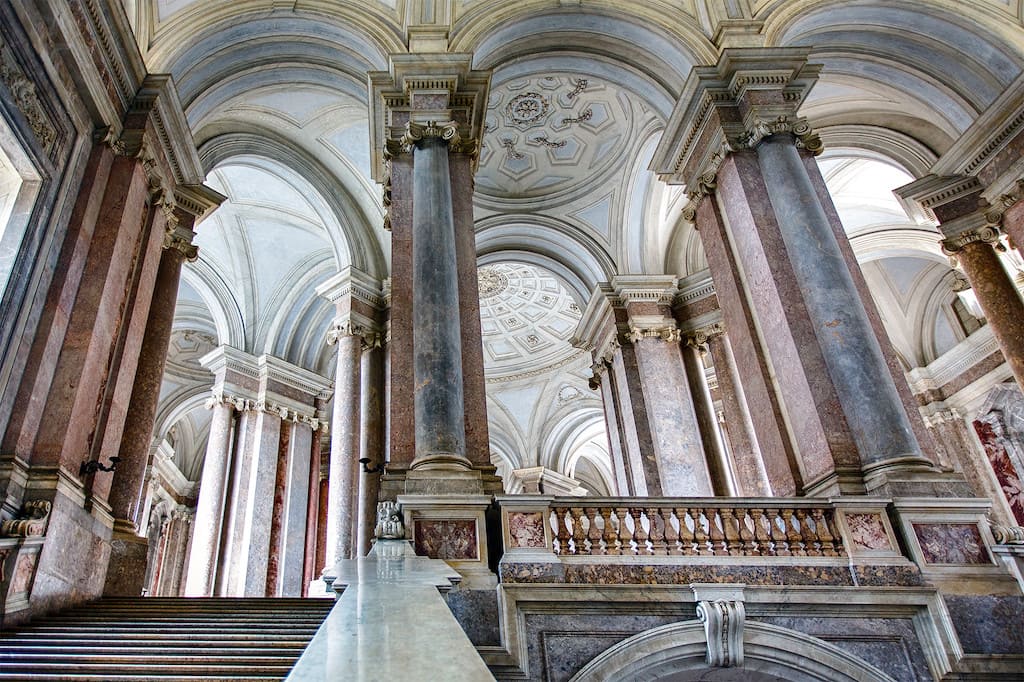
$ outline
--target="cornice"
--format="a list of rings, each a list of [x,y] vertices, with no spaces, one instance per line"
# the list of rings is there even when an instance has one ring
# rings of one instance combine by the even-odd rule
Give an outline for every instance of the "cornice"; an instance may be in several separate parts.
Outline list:
[[[673,307],[687,305],[711,296],[715,295],[714,283],[709,270],[705,270],[679,280],[678,289],[673,299]]]
[[[316,294],[336,305],[345,302],[348,297],[353,297],[363,301],[379,311],[387,308],[387,298],[389,291],[385,292],[384,284],[378,280],[356,268],[350,265],[315,288]]]
[[[638,302],[665,304],[671,304],[678,287],[678,278],[672,275],[619,275],[612,278],[611,286],[615,295],[623,305]]]
[[[371,175],[376,182],[384,183],[388,174],[386,167],[386,147],[399,144],[408,132],[408,124],[429,126],[430,122],[458,121],[460,127],[459,134],[468,151],[478,146],[483,134],[483,124],[491,75],[490,71],[473,70],[472,55],[459,53],[416,54],[394,54],[389,56],[389,71],[373,71],[368,73],[370,120]],[[419,96],[425,101],[416,101]]]

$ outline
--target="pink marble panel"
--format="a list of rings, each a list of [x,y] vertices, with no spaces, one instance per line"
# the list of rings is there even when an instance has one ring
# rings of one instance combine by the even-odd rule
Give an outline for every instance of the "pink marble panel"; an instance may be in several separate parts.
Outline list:
[[[990,564],[984,549],[984,543],[976,524],[934,524],[916,523],[912,524],[926,562],[934,564]]]
[[[509,545],[514,548],[542,548],[546,547],[545,535],[543,521],[543,514],[539,512],[510,512],[508,516],[509,536]]]
[[[891,543],[880,515],[868,513],[849,513],[844,516],[850,533],[850,539],[853,544],[861,548],[872,550],[887,550],[892,549]]]
[[[416,519],[414,523],[414,546],[417,555],[438,559],[473,560],[479,559],[477,542],[476,523],[475,519]]]
[[[1005,446],[1000,440],[992,424],[980,421],[974,421],[973,425],[985,450],[986,455],[1002,491],[1018,524],[1024,525],[1024,479],[1024,473],[1017,470],[1010,458]]]

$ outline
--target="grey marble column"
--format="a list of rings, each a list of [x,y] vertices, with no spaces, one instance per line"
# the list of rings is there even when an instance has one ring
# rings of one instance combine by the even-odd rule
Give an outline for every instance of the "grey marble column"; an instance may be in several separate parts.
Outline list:
[[[255,411],[252,438],[252,448],[247,450],[247,454],[252,460],[248,478],[244,482],[247,488],[242,527],[242,540],[240,546],[245,554],[239,557],[244,563],[245,571],[238,574],[242,584],[236,585],[236,594],[249,597],[266,597],[267,572],[270,550],[270,541],[282,420],[281,414],[265,410]]]
[[[792,135],[786,133],[767,136],[756,147],[757,159],[791,264],[826,364],[865,468],[898,459],[912,459],[927,463],[921,452],[875,335],[825,212],[819,201]]]
[[[213,406],[213,413],[200,486],[192,541],[185,584],[185,596],[212,596],[218,558],[224,513],[231,446],[231,439],[234,408],[230,402],[216,402]]]
[[[416,143],[413,159],[413,309],[415,456],[411,468],[470,468],[471,464],[465,455],[465,435],[460,315],[454,221],[447,141],[438,136],[427,137],[424,131]]]
[[[343,325],[332,330],[331,334],[337,346],[337,362],[331,438],[331,446],[329,470],[325,568],[331,569],[338,560],[352,558],[353,542],[352,530],[354,521],[357,490],[360,435],[360,358],[362,339],[349,327]]]
[[[704,335],[687,335],[685,344],[681,347],[684,369],[689,383],[696,420],[707,462],[708,473],[714,496],[733,496],[737,495],[732,474],[718,430],[717,419],[704,368],[703,355],[707,350]]]

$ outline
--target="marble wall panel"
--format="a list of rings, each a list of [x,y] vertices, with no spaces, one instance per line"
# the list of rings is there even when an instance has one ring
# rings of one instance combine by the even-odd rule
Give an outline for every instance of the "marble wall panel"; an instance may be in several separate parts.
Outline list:
[[[508,512],[509,538],[510,546],[516,548],[546,548],[545,534],[543,524],[543,516],[541,512]]]
[[[847,513],[845,517],[850,533],[850,540],[856,545],[865,549],[876,550],[892,549],[888,534],[879,514],[870,514]]]
[[[984,448],[986,455],[1002,491],[1018,524],[1024,525],[1024,473],[1016,468],[1007,450],[1007,445],[998,436],[992,423],[975,420],[973,425]]]
[[[984,548],[984,543],[976,524],[935,524],[915,523],[912,524],[926,562],[934,564],[987,564],[991,563]]]
[[[429,519],[417,519],[414,523],[414,543],[416,554],[436,559],[478,560],[479,556],[477,540],[476,521],[472,519],[433,520]]]
[[[475,646],[500,646],[499,610],[496,591],[492,590],[455,589],[449,592],[446,597],[447,603],[454,616]]]
[[[965,595],[943,595],[965,654],[1024,654],[1024,597],[1017,596]]]

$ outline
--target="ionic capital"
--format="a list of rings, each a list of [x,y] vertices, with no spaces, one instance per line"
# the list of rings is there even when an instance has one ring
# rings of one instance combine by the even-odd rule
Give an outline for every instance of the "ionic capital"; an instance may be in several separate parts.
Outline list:
[[[707,344],[711,339],[719,336],[724,333],[724,326],[720,323],[716,322],[693,330],[686,334],[686,341],[687,345],[696,349],[703,354],[708,351]]]
[[[167,219],[162,248],[168,250],[178,251],[187,261],[194,262],[198,257],[198,248],[192,243],[195,233],[191,229],[181,224],[174,215],[174,208],[171,207]]]
[[[748,126],[746,132],[737,138],[735,144],[736,148],[754,149],[761,141],[770,136],[785,133],[792,134],[796,141],[797,147],[808,150],[816,156],[823,151],[823,146],[819,136],[812,130],[806,118],[791,117],[787,115],[782,115],[770,120],[758,119]]]
[[[406,125],[405,132],[399,140],[397,146],[389,142],[385,150],[385,157],[393,156],[396,148],[405,153],[410,153],[421,142],[428,139],[440,139],[447,142],[450,151],[458,153],[477,154],[477,143],[474,139],[464,140],[460,132],[460,125],[454,121],[450,121],[439,123],[432,120],[422,124],[410,120]]]
[[[970,229],[959,232],[952,237],[948,237],[940,242],[943,252],[949,256],[954,256],[966,246],[973,243],[983,243],[992,245],[997,251],[1005,251],[1006,247],[1001,243],[1001,234],[998,224],[1002,217],[1001,213],[992,211],[986,217],[986,224]],[[995,219],[990,224],[989,219]]]

